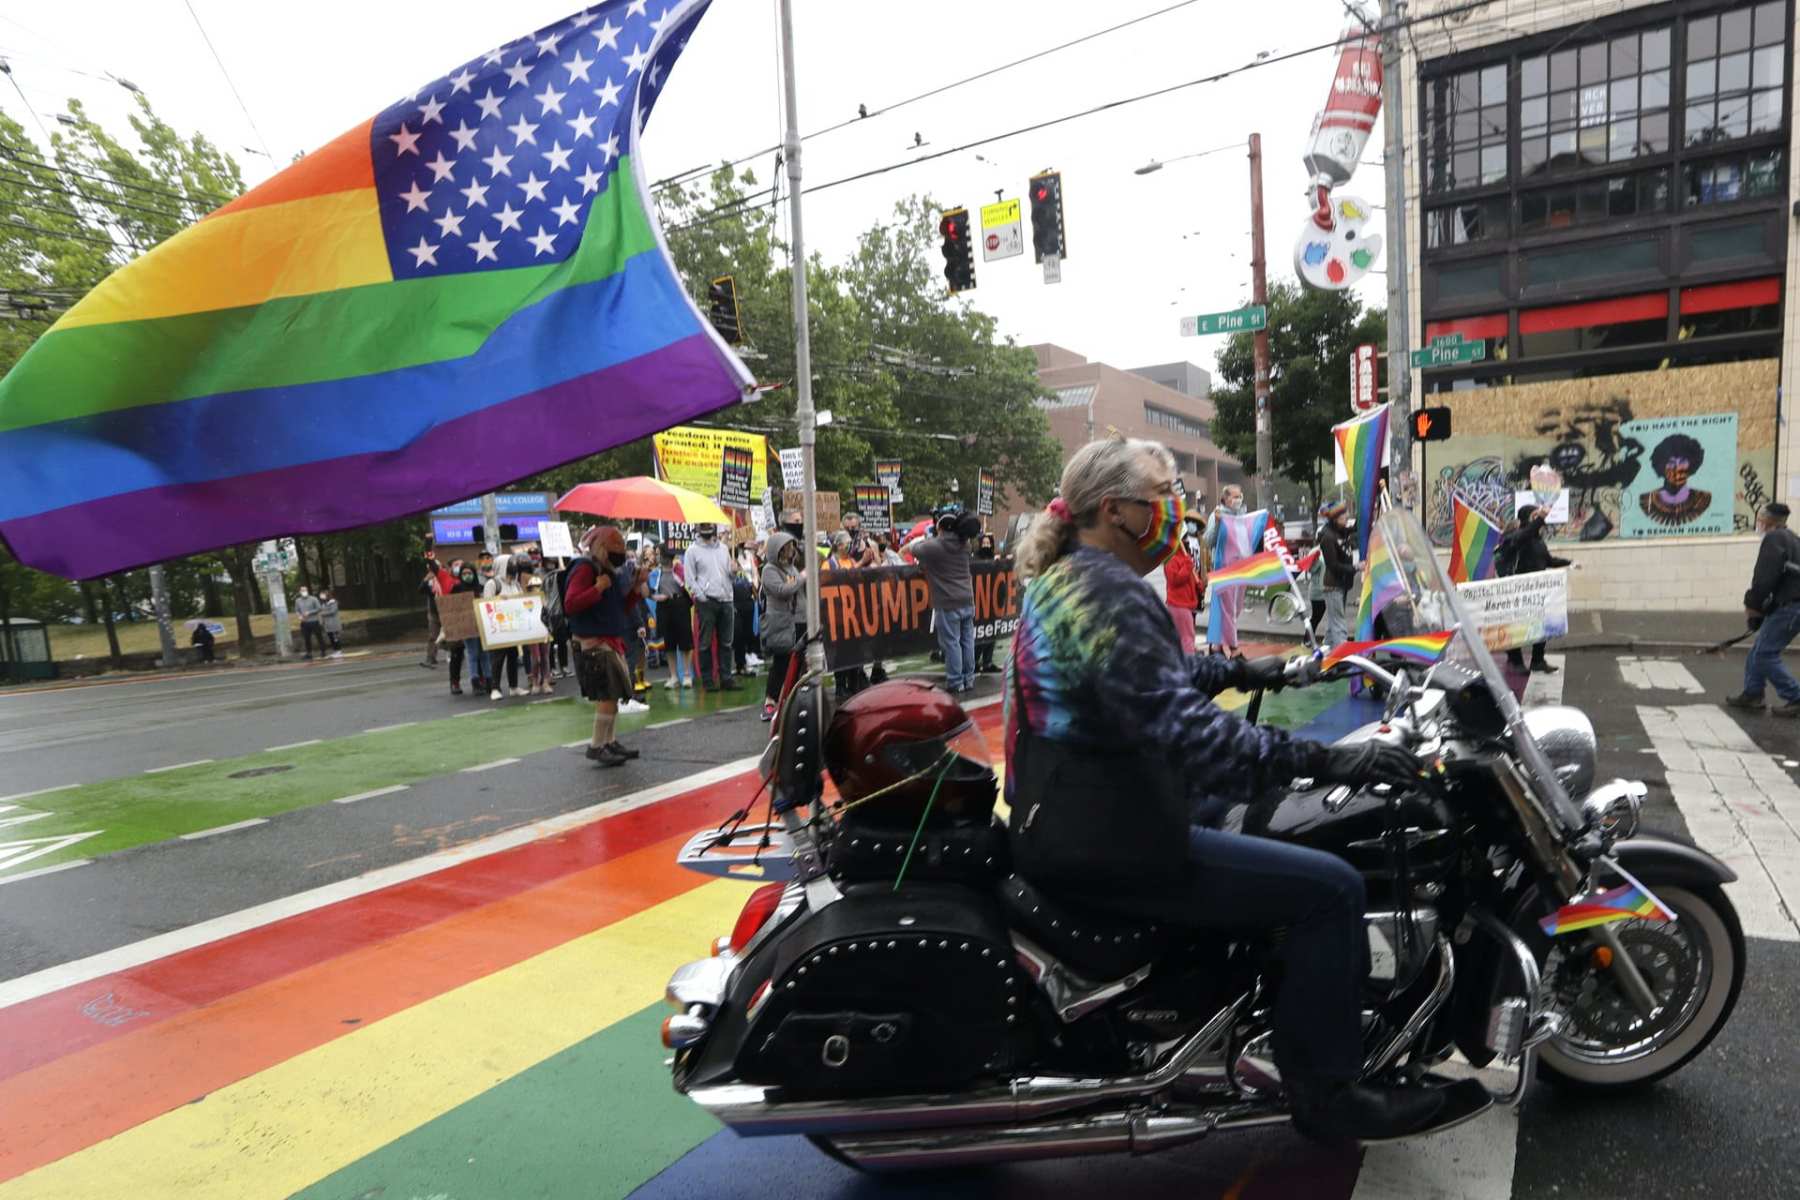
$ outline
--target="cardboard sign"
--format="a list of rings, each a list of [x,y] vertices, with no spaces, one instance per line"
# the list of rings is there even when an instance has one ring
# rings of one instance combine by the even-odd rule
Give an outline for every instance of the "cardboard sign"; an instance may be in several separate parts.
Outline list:
[[[721,470],[718,495],[721,506],[737,508],[748,508],[751,502],[754,461],[751,451],[743,447],[729,445],[722,448]]]
[[[918,565],[908,565],[825,571],[820,573],[821,609],[828,669],[836,670],[876,661],[887,661],[936,648],[928,586]],[[988,642],[1011,635],[1017,629],[1022,591],[1010,560],[975,560],[971,564],[974,599],[974,620],[977,642]]]
[[[474,612],[474,595],[469,593],[435,596],[443,636],[447,642],[456,642],[478,637],[479,632]]]
[[[716,497],[721,482],[726,448],[731,447],[751,455],[751,482],[748,494],[755,494],[768,484],[766,476],[767,441],[763,436],[731,430],[678,426],[653,436],[654,452],[662,480],[709,497]]]
[[[994,509],[994,497],[996,481],[994,474],[990,470],[983,469],[979,471],[976,511],[978,516],[992,516]]]
[[[1567,599],[1567,569],[1559,568],[1492,579],[1458,584],[1457,589],[1490,652],[1510,650],[1565,636],[1568,630]]]
[[[837,492],[820,491],[816,493],[817,522],[819,530],[827,533],[834,532],[841,528],[840,498]],[[804,493],[797,489],[786,489],[782,494],[782,510],[791,510],[804,513]]]
[[[854,497],[857,511],[861,517],[864,531],[871,534],[890,532],[892,528],[891,503],[891,494],[888,488],[879,483],[873,484],[854,485]]]
[[[550,634],[542,619],[543,598],[540,593],[516,596],[482,599],[474,605],[474,614],[483,648],[491,650],[546,642],[550,641]]]
[[[568,523],[564,521],[547,521],[540,521],[538,526],[540,546],[545,558],[560,558],[571,559],[577,557],[578,553],[574,545]]]

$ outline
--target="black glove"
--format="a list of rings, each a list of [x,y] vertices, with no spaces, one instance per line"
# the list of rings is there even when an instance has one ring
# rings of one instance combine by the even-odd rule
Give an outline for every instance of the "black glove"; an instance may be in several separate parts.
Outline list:
[[[1386,742],[1370,740],[1355,744],[1323,747],[1323,755],[1315,776],[1319,781],[1348,784],[1385,784],[1395,788],[1417,787],[1424,773],[1424,763],[1409,751]]]
[[[1241,691],[1250,691],[1260,689],[1279,692],[1287,683],[1286,671],[1288,663],[1286,656],[1275,655],[1248,659],[1238,659],[1233,662],[1232,686]]]

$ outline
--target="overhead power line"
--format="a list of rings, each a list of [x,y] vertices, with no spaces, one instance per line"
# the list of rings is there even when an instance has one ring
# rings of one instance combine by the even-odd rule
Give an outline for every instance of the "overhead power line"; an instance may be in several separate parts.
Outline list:
[[[263,153],[273,162],[277,160],[251,114],[244,100],[195,9],[191,0],[185,0],[186,6],[197,28],[252,131],[263,148]]]

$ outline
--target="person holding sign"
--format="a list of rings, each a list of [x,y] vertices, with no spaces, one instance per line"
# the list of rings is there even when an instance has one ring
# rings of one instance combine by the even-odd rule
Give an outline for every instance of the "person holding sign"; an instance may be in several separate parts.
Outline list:
[[[636,629],[630,612],[645,589],[617,526],[603,525],[590,529],[581,541],[582,556],[569,568],[563,605],[578,649],[576,659],[577,677],[583,697],[595,702],[595,722],[586,756],[604,767],[617,767],[640,754],[617,741],[616,725],[620,702],[633,698],[634,687],[626,660],[626,640]]]

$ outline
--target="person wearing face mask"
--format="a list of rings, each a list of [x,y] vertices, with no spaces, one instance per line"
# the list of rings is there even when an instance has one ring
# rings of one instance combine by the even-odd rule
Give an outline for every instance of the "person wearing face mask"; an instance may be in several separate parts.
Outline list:
[[[484,579],[483,599],[507,598],[522,595],[523,591],[520,581],[520,567],[526,565],[523,555],[503,554],[495,558]],[[489,651],[491,686],[489,701],[497,701],[519,692],[518,681],[520,662],[519,646],[510,646]]]
[[[1044,890],[1090,907],[1233,938],[1284,931],[1276,948],[1285,973],[1274,1011],[1276,1057],[1301,1130],[1327,1138],[1398,1136],[1423,1127],[1442,1107],[1442,1097],[1428,1089],[1359,1084],[1363,1054],[1359,1002],[1366,944],[1363,877],[1341,858],[1305,847],[1210,828],[1227,807],[1256,800],[1303,776],[1325,783],[1416,785],[1423,767],[1408,750],[1375,740],[1331,747],[1243,720],[1213,702],[1220,690],[1279,686],[1285,661],[1183,655],[1165,603],[1138,580],[1174,553],[1182,515],[1171,454],[1153,442],[1112,437],[1078,449],[1062,473],[1059,498],[1025,532],[1016,560],[1025,584],[1006,682],[1005,783],[1015,870]]]
[[[1207,525],[1202,539],[1205,555],[1214,567],[1220,566],[1221,546],[1227,537],[1223,516],[1242,516],[1246,510],[1242,487],[1232,484],[1221,489],[1220,501]],[[1238,645],[1237,624],[1244,602],[1244,589],[1234,588],[1212,598],[1211,603],[1218,606],[1223,649],[1228,653],[1236,653]]]
[[[309,661],[314,658],[313,648],[316,641],[321,658],[327,653],[320,616],[322,605],[320,600],[311,594],[309,587],[301,586],[296,599],[295,611],[299,618],[304,647],[304,658]]]
[[[324,634],[329,643],[331,659],[342,658],[341,641],[342,626],[339,605],[331,590],[326,589],[319,592],[320,610],[320,623]]]
[[[1517,528],[1503,537],[1495,555],[1497,573],[1503,575],[1522,574],[1571,565],[1571,560],[1552,555],[1543,534],[1548,512],[1539,506],[1527,504],[1519,509]],[[1514,648],[1507,652],[1508,662],[1513,668],[1539,674],[1554,674],[1557,668],[1545,659],[1546,642],[1537,642],[1531,648],[1531,660],[1527,667],[1521,648]]]
[[[1001,670],[993,662],[996,641],[992,638],[977,642],[975,656],[976,674],[997,674]],[[995,561],[997,554],[996,542],[993,535],[984,531],[980,534],[976,544],[973,556],[976,561]]]
[[[581,539],[582,556],[569,569],[564,604],[577,647],[577,676],[583,697],[595,702],[595,721],[586,757],[604,767],[617,767],[640,756],[638,751],[619,743],[615,732],[620,703],[634,698],[634,686],[627,663],[627,639],[635,634],[633,611],[646,586],[627,550],[622,532],[617,527],[605,525],[593,528]]]
[[[466,660],[468,666],[471,690],[478,694],[489,688],[490,668],[487,653],[478,636],[466,638],[452,648],[450,664],[450,690],[453,695],[463,695],[460,683],[462,667]],[[484,585],[476,567],[472,564],[460,562],[453,565],[458,579],[452,589],[452,594],[466,594],[478,599],[482,594]]]
[[[765,604],[760,643],[767,660],[767,672],[762,719],[767,722],[775,716],[793,657],[803,643],[806,633],[804,609],[807,566],[802,555],[800,540],[784,531],[770,533],[765,546],[766,560],[761,572],[761,588]]]
[[[694,599],[698,620],[695,656],[697,681],[704,683],[708,679],[710,663],[711,686],[716,690],[738,690],[741,686],[732,674],[732,656],[735,628],[735,613],[731,554],[719,538],[716,524],[697,525],[697,539],[683,554],[687,588]]]
[[[975,654],[973,588],[970,567],[973,539],[980,535],[980,518],[953,505],[940,509],[936,521],[936,537],[922,536],[906,545],[927,581],[938,641],[945,663],[945,688],[953,695],[972,690],[976,671]]]

